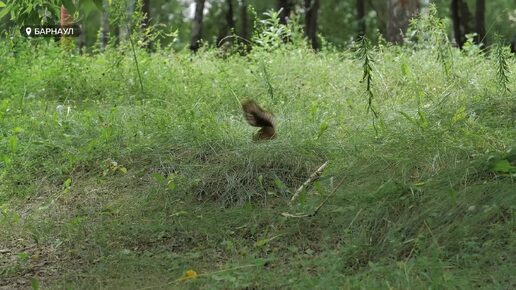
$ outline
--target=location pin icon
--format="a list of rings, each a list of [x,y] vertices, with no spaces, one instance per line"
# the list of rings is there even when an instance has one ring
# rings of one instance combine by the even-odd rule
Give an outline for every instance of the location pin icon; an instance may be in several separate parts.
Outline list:
[[[30,36],[31,32],[32,32],[30,27],[27,27],[25,30],[27,35]]]

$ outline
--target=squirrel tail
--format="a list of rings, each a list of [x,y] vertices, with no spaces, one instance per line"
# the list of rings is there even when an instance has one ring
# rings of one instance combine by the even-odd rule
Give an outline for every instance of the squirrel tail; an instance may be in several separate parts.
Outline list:
[[[275,131],[274,120],[273,116],[270,112],[266,111],[259,106],[254,100],[247,100],[242,103],[242,109],[246,120],[251,126],[262,127],[256,134],[253,139],[255,140],[266,139],[271,139],[275,137]]]

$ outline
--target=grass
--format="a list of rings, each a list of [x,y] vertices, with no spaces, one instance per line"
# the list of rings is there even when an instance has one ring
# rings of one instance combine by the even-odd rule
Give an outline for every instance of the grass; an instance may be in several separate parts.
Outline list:
[[[0,212],[0,286],[25,288],[33,282],[44,288],[101,288],[116,289],[209,288],[376,289],[380,288],[411,289],[515,288],[514,270],[516,257],[515,210],[516,95],[500,91],[496,78],[496,61],[480,53],[464,54],[454,48],[451,76],[446,76],[435,50],[384,46],[373,51],[372,89],[374,106],[380,114],[374,129],[371,114],[366,114],[367,100],[361,62],[353,53],[328,50],[315,54],[303,47],[288,46],[269,52],[257,48],[246,56],[232,55],[222,58],[214,48],[193,56],[162,51],[151,54],[136,50],[144,88],[142,92],[130,49],[122,47],[94,55],[73,55],[51,43],[39,42],[37,48],[17,39],[0,43],[0,134]],[[278,138],[269,142],[251,142],[253,130],[243,121],[239,101],[251,97],[273,111],[278,121]],[[329,163],[322,176],[291,207],[288,203],[293,192],[327,159]],[[309,213],[334,189],[335,193],[314,217],[286,218],[281,213]],[[511,93],[516,91],[514,72],[507,83]],[[515,57],[507,59],[510,71],[516,71]],[[185,279],[188,269],[198,273],[197,279]],[[341,188],[334,188],[341,179],[345,179]]]

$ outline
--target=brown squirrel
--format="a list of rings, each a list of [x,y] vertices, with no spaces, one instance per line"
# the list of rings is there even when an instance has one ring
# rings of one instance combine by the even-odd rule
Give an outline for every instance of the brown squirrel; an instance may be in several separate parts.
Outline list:
[[[262,127],[253,137],[253,141],[261,140],[265,140],[272,139],[276,137],[273,115],[269,112],[264,110],[253,100],[246,100],[242,102],[242,109],[244,113],[244,117],[251,126],[258,127]]]

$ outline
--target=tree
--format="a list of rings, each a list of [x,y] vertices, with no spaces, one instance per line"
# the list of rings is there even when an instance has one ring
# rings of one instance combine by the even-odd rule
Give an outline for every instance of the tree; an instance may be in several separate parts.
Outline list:
[[[231,31],[235,29],[235,24],[233,6],[233,0],[226,0],[226,7],[222,9],[224,9],[224,15],[225,21],[221,28],[219,32],[219,35],[217,39],[217,45],[220,45],[220,41],[225,37],[231,33]]]
[[[388,0],[388,19],[386,35],[386,39],[391,42],[398,43],[403,43],[403,33],[407,30],[410,18],[414,17],[418,10],[419,6],[418,0]]]
[[[356,15],[358,26],[358,35],[361,36],[365,35],[366,31],[365,20],[365,1],[363,0],[357,0],[356,3]]]
[[[462,24],[461,17],[459,7],[461,0],[452,0],[451,3],[451,15],[453,26],[453,31],[455,40],[457,44],[461,49],[463,47],[464,41],[463,32],[461,28],[461,22]]]
[[[280,23],[286,25],[291,13],[294,6],[292,0],[278,0],[278,9],[281,10],[279,17],[280,17]]]
[[[477,0],[476,3],[475,22],[476,20],[476,32],[477,34],[475,39],[477,44],[479,44],[483,42],[485,42],[486,31],[485,26],[485,0]]]
[[[200,41],[202,36],[202,29],[203,15],[205,0],[195,0],[195,11],[194,18],[192,22],[191,40],[190,45],[190,49],[195,52],[197,51],[200,45]]]
[[[131,20],[131,18],[126,16],[126,17],[121,18],[119,22],[119,33],[118,31],[120,41],[129,39],[131,33],[131,29],[133,24]],[[125,11],[126,15],[130,16],[131,14],[132,16],[135,11],[136,5],[136,0],[129,0],[122,6]]]
[[[318,13],[320,5],[320,0],[305,0],[305,33],[311,44],[311,45],[314,50],[320,50],[320,45],[317,39],[317,21]]]
[[[249,27],[248,8],[247,1],[245,0],[240,0],[240,10],[241,30],[239,36],[244,39],[249,40],[250,36]]]
[[[471,14],[467,2],[464,0],[452,0],[451,5],[451,9],[454,37],[457,44],[461,49],[466,41],[466,35],[473,32],[476,32],[475,42],[478,43],[485,41],[486,32],[485,29],[485,0],[476,0],[475,21],[473,23]]]
[[[485,27],[485,0],[476,0],[475,15],[474,30],[471,28],[473,27],[471,19],[472,18],[466,1],[462,0],[452,0],[452,18],[454,29],[454,33],[456,41],[459,47],[463,48],[462,47],[466,39],[465,35],[474,31],[476,35],[474,39],[477,44],[479,44],[485,41],[486,32]]]

